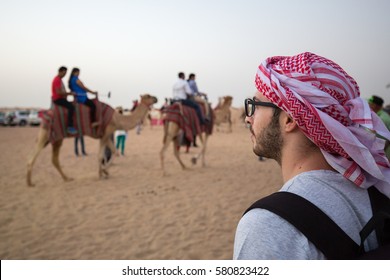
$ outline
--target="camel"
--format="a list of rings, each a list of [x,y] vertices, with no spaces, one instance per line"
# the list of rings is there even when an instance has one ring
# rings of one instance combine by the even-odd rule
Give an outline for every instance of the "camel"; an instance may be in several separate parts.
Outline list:
[[[228,123],[228,132],[232,132],[232,128],[231,113],[230,108],[232,104],[233,97],[231,96],[225,96],[224,95],[222,103],[220,100],[218,105],[214,110],[214,114],[215,118],[214,122],[218,132],[220,124],[223,123]]]
[[[170,143],[173,142],[174,155],[177,160],[181,166],[183,170],[187,169],[186,165],[183,162],[180,157],[179,149],[178,148],[180,144],[180,135],[182,131],[178,124],[173,121],[164,120],[164,129],[163,146],[160,152],[160,160],[162,171],[162,175],[165,176],[167,175],[166,170],[165,172],[164,157],[165,153]],[[207,143],[208,138],[212,131],[212,125],[213,125],[212,121],[208,124],[206,124],[207,128],[201,130],[204,131],[197,135],[200,140],[200,146],[199,144],[200,152],[190,160],[194,166],[200,157],[202,161],[202,167],[206,167],[205,159],[205,155]],[[180,105],[180,111],[183,112],[181,103]]]
[[[151,105],[157,102],[157,98],[148,94],[141,95],[141,100],[138,106],[131,115],[123,115],[115,111],[110,121],[104,131],[103,135],[100,139],[98,157],[98,165],[99,167],[98,172],[99,178],[109,175],[107,170],[112,160],[112,156],[109,163],[104,164],[104,150],[107,145],[114,155],[115,151],[115,148],[113,143],[111,137],[115,130],[131,130],[143,119],[148,112]],[[31,179],[33,166],[40,152],[49,142],[49,137],[48,130],[41,126],[39,132],[36,145],[31,156],[28,161],[27,168],[27,186],[34,186]],[[52,162],[54,166],[60,174],[64,181],[70,181],[73,180],[62,171],[59,161],[60,150],[63,139],[62,139],[52,143]]]

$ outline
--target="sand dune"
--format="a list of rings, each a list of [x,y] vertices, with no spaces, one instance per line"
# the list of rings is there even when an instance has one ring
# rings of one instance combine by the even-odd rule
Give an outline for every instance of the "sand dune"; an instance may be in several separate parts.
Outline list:
[[[159,163],[159,151],[162,145],[162,127],[145,127],[140,135],[130,130],[126,144],[125,157],[116,157],[110,171],[110,179],[99,180],[97,176],[97,157],[98,140],[86,138],[87,157],[76,157],[73,152],[73,139],[65,139],[59,159],[66,174],[74,178],[72,182],[64,182],[51,164],[51,146],[46,147],[36,161],[33,172],[34,188],[28,188],[25,181],[26,161],[35,143],[38,128],[0,127],[0,150],[2,154],[0,164],[0,259],[231,259],[236,225],[244,210],[255,200],[279,188],[281,184],[280,171],[276,163],[270,160],[259,162],[253,152],[248,132],[242,123],[236,122],[231,134],[216,132],[210,137],[207,154],[207,167],[193,166],[189,171],[182,171],[173,156],[172,146],[167,153],[166,165],[168,176],[162,178]],[[192,148],[189,154],[181,153],[184,160],[190,167],[190,156],[198,150]]]

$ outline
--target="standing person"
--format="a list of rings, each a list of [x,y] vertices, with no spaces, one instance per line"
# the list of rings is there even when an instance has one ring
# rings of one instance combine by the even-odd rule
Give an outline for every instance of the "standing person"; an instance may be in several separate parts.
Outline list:
[[[127,136],[127,132],[124,130],[117,130],[115,131],[116,147],[116,153],[118,157],[119,155],[119,150],[120,148],[120,153],[123,157],[124,156],[125,144]]]
[[[368,100],[371,109],[378,115],[388,129],[390,130],[390,115],[385,111],[383,107],[384,101],[381,97],[374,95]],[[387,158],[390,159],[390,143],[387,139],[386,143],[385,148]]]
[[[196,76],[196,75],[192,73],[189,75],[189,79],[187,81],[192,91],[192,95],[195,101],[204,105],[205,111],[205,119],[208,120],[210,119],[210,114],[209,105],[207,99],[207,95],[204,93],[199,92],[196,81],[195,82]]]
[[[89,107],[90,109],[90,115],[91,123],[92,127],[96,127],[100,124],[96,121],[96,106],[92,100],[87,97],[88,92],[95,95],[97,99],[98,93],[97,91],[93,91],[88,88],[83,84],[79,78],[80,73],[80,69],[78,68],[73,68],[70,75],[68,85],[69,83],[69,88],[74,92],[75,92],[76,97],[76,101],[81,104],[83,104]]]
[[[67,73],[67,69],[65,66],[61,66],[58,71],[58,72],[57,76],[53,79],[52,84],[52,102],[57,105],[67,108],[68,112],[68,119],[67,117],[68,122],[67,133],[74,135],[78,132],[77,131],[74,127],[73,122],[74,107],[72,103],[67,101],[67,96],[70,95],[74,95],[74,93],[72,92],[66,92],[62,79],[66,74]]]
[[[78,156],[79,154],[78,146],[78,142],[80,142],[80,146],[82,154],[82,155],[87,156],[87,154],[85,150],[84,138],[83,135],[78,135],[80,136],[76,136],[74,140],[75,155]]]
[[[179,101],[184,105],[193,108],[196,112],[200,122],[200,124],[204,125],[205,121],[202,115],[201,110],[198,104],[194,101],[188,98],[188,97],[192,95],[192,91],[188,83],[185,79],[185,75],[183,72],[179,72],[181,73],[178,73],[178,80],[174,83],[173,88],[173,100],[175,101]]]
[[[376,136],[375,132],[390,140],[390,133],[375,114],[370,109],[366,101],[361,98],[358,85],[339,65],[327,59],[311,53],[303,53],[292,57],[279,56],[268,58],[260,64],[255,79],[255,84],[258,91],[253,99],[245,99],[246,122],[250,127],[250,132],[254,154],[276,160],[281,168],[284,184],[280,191],[297,194],[317,206],[339,226],[355,243],[360,244],[359,232],[372,216],[367,188],[373,185],[386,196],[390,198],[390,163],[383,153],[384,141]],[[249,211],[241,218],[236,231],[234,250],[234,259],[326,259],[325,255],[296,228],[279,216],[267,210],[256,208]],[[375,249],[378,245],[375,235],[371,234],[364,244],[366,250]]]
[[[119,148],[121,151],[121,155],[124,156],[125,143],[127,135],[127,131],[123,130],[116,130],[115,133],[116,149],[116,153],[118,157],[119,155]],[[119,107],[115,109],[118,113],[123,114],[123,110],[122,107]]]

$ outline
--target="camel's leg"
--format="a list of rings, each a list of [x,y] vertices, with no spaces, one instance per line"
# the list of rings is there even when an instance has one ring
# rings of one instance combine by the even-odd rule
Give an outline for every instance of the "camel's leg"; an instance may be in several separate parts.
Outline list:
[[[205,154],[207,142],[207,134],[203,133],[199,134],[199,136],[201,144],[201,149],[199,153],[194,157],[191,159],[193,164],[196,164],[198,159],[201,157],[202,159],[202,167],[205,167]]]
[[[205,161],[205,157],[207,145],[208,136],[205,132],[204,136],[201,154],[202,158],[202,167],[205,167],[206,165]]]
[[[32,175],[32,169],[35,162],[38,156],[41,151],[46,145],[48,141],[48,133],[46,129],[40,128],[39,135],[38,133],[37,143],[33,152],[30,157],[28,161],[27,168],[27,185],[31,187],[34,186],[31,179]]]
[[[164,137],[164,141],[163,146],[160,152],[160,162],[163,175],[164,176],[166,175],[165,171],[164,160],[165,151],[166,151],[169,145],[172,140],[170,137],[168,140],[168,137]]]
[[[112,138],[112,134],[113,134],[116,128],[116,125],[114,119],[106,128],[102,137],[99,142],[99,148],[97,160],[98,160],[98,174],[99,178],[102,178],[104,174],[104,176],[108,177],[109,173],[108,172],[108,168],[111,164],[113,160],[115,153],[115,149]],[[111,157],[109,161],[105,163],[105,148],[108,147],[111,151]]]
[[[231,114],[229,110],[228,120],[229,128],[229,133],[233,132],[232,131],[232,125]]]
[[[167,175],[166,174],[165,170],[164,159],[165,153],[171,142],[174,142],[173,139],[178,136],[179,128],[177,124],[173,122],[169,122],[164,125],[164,131],[163,146],[160,152],[160,160],[162,171],[163,176]],[[180,158],[177,157],[179,162],[182,166],[182,168],[185,168],[184,164],[181,162]],[[178,152],[176,149],[176,143],[174,143],[174,153]]]
[[[108,174],[108,172],[107,170],[113,161],[116,150],[112,139],[113,138],[109,137],[106,143],[102,143],[103,149],[102,159],[101,160],[99,155],[98,158],[98,160],[100,160],[102,167],[103,172]],[[109,148],[111,152],[111,156],[109,160],[107,161],[105,157],[106,157],[106,147],[108,147]]]
[[[99,143],[98,160],[98,174],[99,178],[102,178],[103,174],[103,163],[104,157],[105,141],[103,141],[103,139],[104,138],[100,139]]]
[[[52,145],[52,162],[53,164],[60,174],[64,181],[69,181],[73,179],[68,177],[67,177],[62,170],[59,161],[59,154],[62,143],[63,140],[59,140]]]
[[[110,139],[110,138],[103,136],[103,138],[101,138],[99,143],[98,162],[99,170],[98,172],[99,178],[102,178],[104,174],[104,176],[108,177],[108,175],[107,166],[103,164],[105,148],[107,146],[111,149],[112,155],[110,162],[111,162],[114,156],[115,152],[115,151],[112,150],[110,144],[109,145]]]
[[[174,148],[173,146],[174,151],[174,155],[176,159],[177,159],[181,166],[183,170],[187,168],[186,167],[182,161],[180,157],[179,149],[178,148],[180,144],[180,143],[178,138],[176,138],[173,142]]]

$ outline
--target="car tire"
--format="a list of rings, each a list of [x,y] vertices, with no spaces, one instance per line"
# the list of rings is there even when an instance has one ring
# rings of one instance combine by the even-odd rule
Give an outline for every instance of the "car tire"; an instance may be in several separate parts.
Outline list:
[[[21,120],[19,124],[21,126],[26,126],[27,122],[25,120]]]

